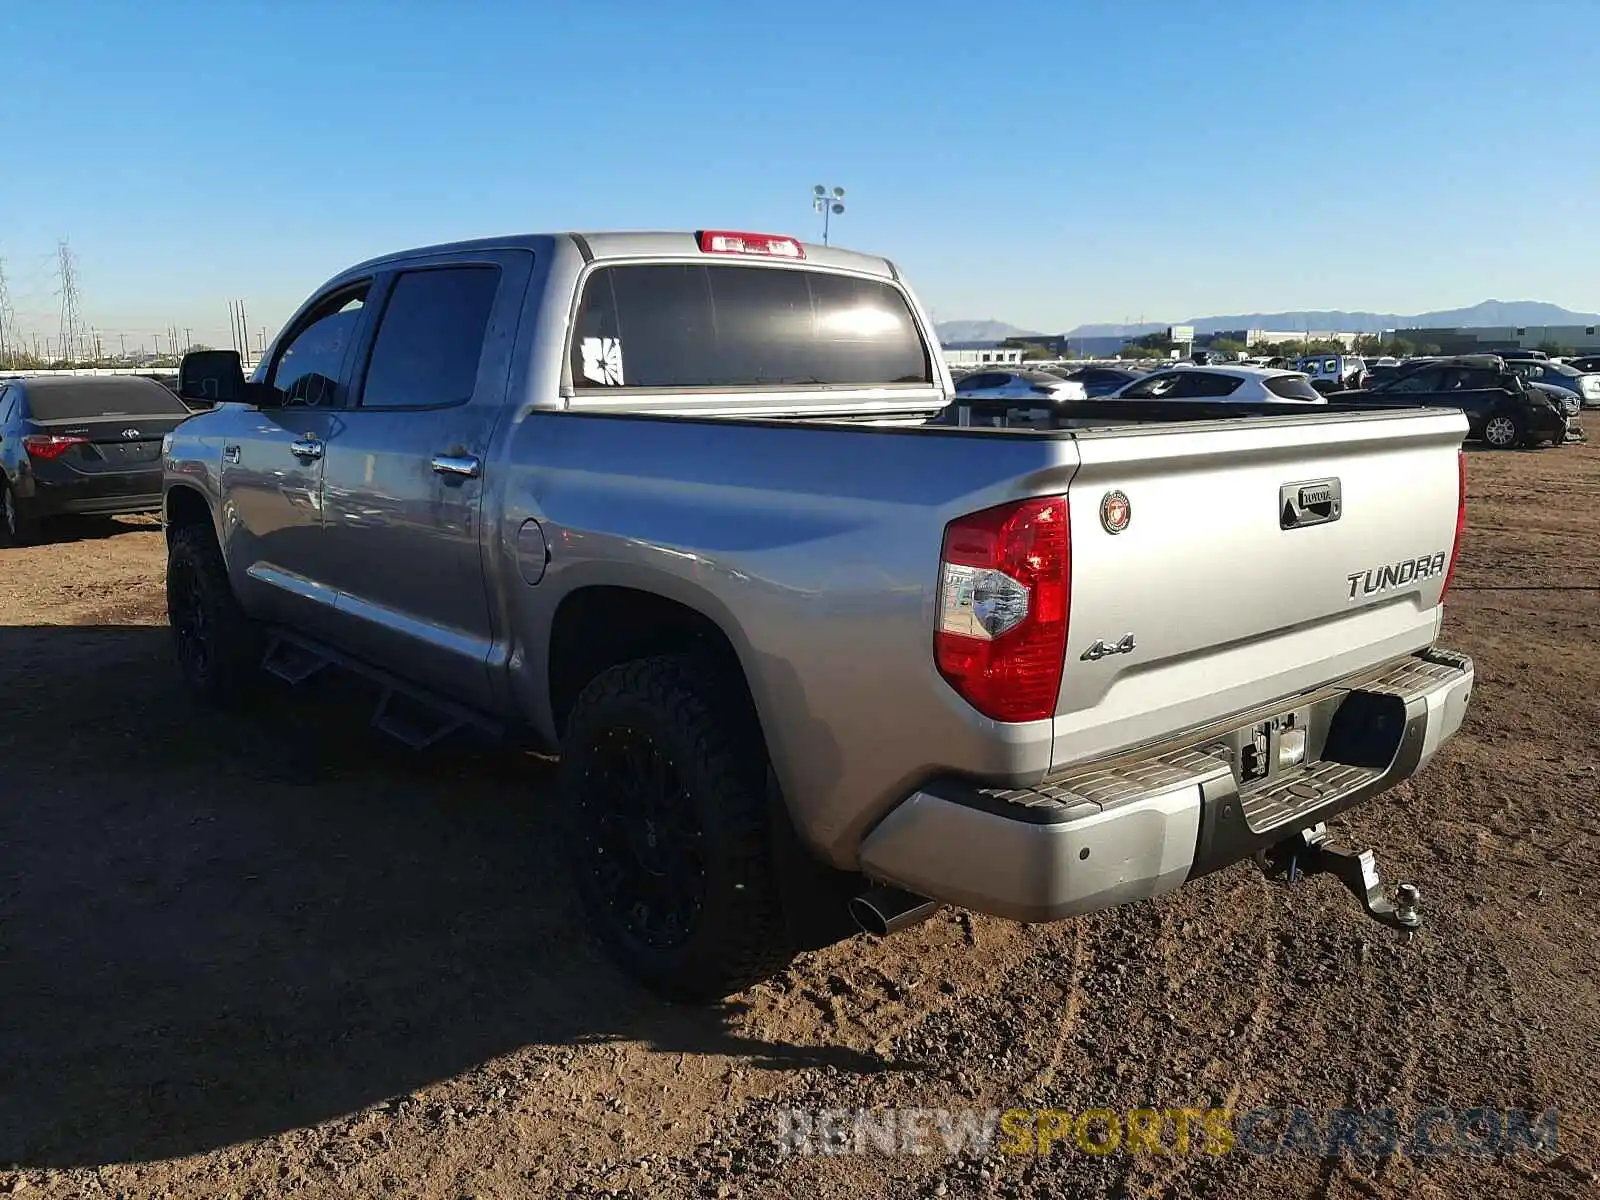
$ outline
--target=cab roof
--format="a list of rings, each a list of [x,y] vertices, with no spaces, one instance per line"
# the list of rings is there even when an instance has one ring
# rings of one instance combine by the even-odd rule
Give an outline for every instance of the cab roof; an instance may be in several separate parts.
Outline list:
[[[340,275],[378,268],[388,262],[426,256],[498,249],[548,250],[553,241],[564,238],[587,259],[597,261],[619,261],[662,258],[734,262],[744,261],[787,266],[818,266],[899,280],[899,273],[887,258],[806,242],[780,234],[766,233],[746,236],[781,237],[799,244],[803,257],[793,258],[702,251],[699,231],[596,231],[547,234],[526,233],[429,245],[386,254],[355,265]]]

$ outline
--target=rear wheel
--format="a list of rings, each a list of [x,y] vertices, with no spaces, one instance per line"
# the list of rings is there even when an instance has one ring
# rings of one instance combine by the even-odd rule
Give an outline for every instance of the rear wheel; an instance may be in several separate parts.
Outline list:
[[[10,487],[0,478],[0,541],[7,545],[18,546],[29,544],[34,538],[36,527],[35,522],[28,517]]]
[[[714,667],[689,657],[669,656],[639,660],[607,669],[584,689],[571,714],[561,757],[560,786],[570,868],[587,916],[610,954],[633,977],[667,997],[699,1002],[721,999],[781,970],[793,954],[782,916],[769,839],[768,765],[758,724],[742,689]]]
[[[1526,439],[1526,424],[1517,414],[1505,413],[1494,413],[1485,423],[1483,437],[1486,444],[1495,449],[1512,449],[1522,445]]]
[[[259,627],[245,615],[234,597],[221,551],[209,527],[187,524],[172,532],[166,581],[168,617],[177,661],[191,691],[204,700],[224,707],[244,704],[257,690],[264,646]]]

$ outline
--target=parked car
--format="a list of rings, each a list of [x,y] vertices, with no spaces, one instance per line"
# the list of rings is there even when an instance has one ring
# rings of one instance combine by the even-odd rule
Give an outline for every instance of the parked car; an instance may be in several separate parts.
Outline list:
[[[1314,388],[1320,393],[1327,394],[1338,391],[1359,388],[1365,385],[1367,370],[1364,360],[1359,355],[1343,354],[1322,354],[1304,356],[1296,360],[1293,368],[1306,374]]]
[[[1584,373],[1600,372],[1600,356],[1578,356],[1568,360],[1566,364]]]
[[[1366,390],[1338,393],[1336,400],[1389,405],[1447,405],[1461,408],[1469,420],[1468,438],[1479,439],[1495,449],[1509,449],[1581,438],[1581,429],[1562,403],[1536,387],[1531,387],[1496,356],[1477,355],[1428,362],[1387,382]]]
[[[1142,377],[1113,393],[1111,398],[1129,400],[1174,399],[1204,399],[1246,403],[1326,403],[1326,398],[1312,387],[1306,376],[1300,372],[1241,366],[1215,367],[1182,366]]]
[[[1140,401],[1114,430],[960,429],[930,323],[890,261],[771,235],[709,232],[524,236],[438,246],[379,258],[341,272],[300,307],[248,382],[232,351],[197,352],[183,360],[181,391],[219,401],[175,430],[166,460],[167,597],[174,650],[185,680],[208,703],[238,702],[269,672],[292,682],[333,667],[365,674],[381,696],[374,723],[416,746],[468,724],[559,754],[557,824],[579,901],[610,954],[650,987],[691,1000],[720,997],[770,973],[852,911],[864,928],[889,933],[949,904],[1040,922],[1143,899],[1274,846],[1301,845],[1321,821],[1412,776],[1461,724],[1474,678],[1470,659],[1433,648],[1465,513],[1459,411],[1330,415],[1324,405],[1216,420],[1209,405]]]
[[[1089,399],[1109,395],[1123,387],[1144,377],[1145,372],[1120,367],[1089,366],[1081,368],[1068,374],[1066,378],[1082,385]]]
[[[191,414],[173,391],[140,377],[25,376],[0,383],[0,537],[16,545],[32,539],[42,518],[70,514],[109,515],[159,511],[162,491],[161,450],[163,437]]]
[[[1011,369],[988,369],[966,376],[956,383],[956,394],[973,400],[1013,400],[1021,404],[1085,399],[1088,394],[1083,384],[1043,370]]]
[[[1508,356],[1505,360],[1509,368],[1528,382],[1540,384],[1569,393],[1584,407],[1600,407],[1600,372],[1583,370],[1567,364]]]

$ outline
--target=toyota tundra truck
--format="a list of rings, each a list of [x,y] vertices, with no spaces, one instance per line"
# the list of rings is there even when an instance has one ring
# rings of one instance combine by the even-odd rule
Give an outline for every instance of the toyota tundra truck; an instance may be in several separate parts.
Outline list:
[[[715,231],[516,236],[400,252],[344,270],[304,302],[247,380],[231,352],[201,351],[184,359],[179,391],[205,409],[169,434],[163,452],[168,614],[180,671],[208,705],[258,699],[333,668],[371,680],[375,725],[416,747],[471,726],[559,757],[554,802],[574,885],[598,937],[627,972],[673,998],[720,998],[772,973],[849,917],[882,935],[947,904],[1033,923],[1153,898],[1216,869],[1291,846],[1315,851],[1328,818],[1418,773],[1461,724],[1474,679],[1470,659],[1435,647],[1465,517],[1461,411],[1328,405],[1071,401],[1044,415],[956,397],[929,319],[892,261],[782,236]]]

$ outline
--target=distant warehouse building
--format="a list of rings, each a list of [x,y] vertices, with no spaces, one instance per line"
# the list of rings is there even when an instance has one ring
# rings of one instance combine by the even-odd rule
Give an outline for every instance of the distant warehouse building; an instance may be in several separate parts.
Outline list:
[[[1600,354],[1600,326],[1467,327],[1437,328],[1402,328],[1395,331],[1394,336],[1418,346],[1433,345],[1446,354],[1491,353],[1496,351],[1537,349],[1549,345],[1581,354]]]
[[[980,346],[958,344],[951,346],[942,346],[942,353],[945,363],[949,366],[1013,365],[1023,362],[1023,349],[984,345]]]

